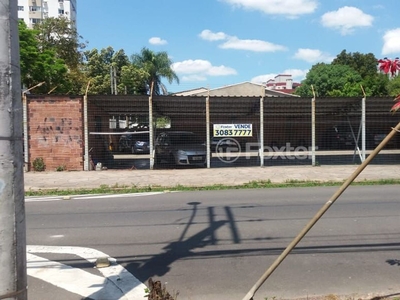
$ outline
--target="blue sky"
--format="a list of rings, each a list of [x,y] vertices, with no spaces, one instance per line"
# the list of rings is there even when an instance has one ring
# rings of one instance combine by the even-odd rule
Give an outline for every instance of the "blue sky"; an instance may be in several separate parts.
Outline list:
[[[400,56],[400,0],[214,0],[116,0],[112,1],[100,0],[79,0],[78,5],[78,31],[88,43],[87,49],[101,49],[110,46],[117,50],[123,49],[128,56],[139,52],[144,46],[156,52],[166,51],[173,62],[172,66],[180,80],[180,84],[164,82],[171,93],[201,87],[212,88],[249,81],[259,83],[264,82],[278,74],[291,74],[296,82],[301,82],[312,65],[321,62],[329,63],[343,50],[349,52],[372,53],[378,58],[394,58]]]

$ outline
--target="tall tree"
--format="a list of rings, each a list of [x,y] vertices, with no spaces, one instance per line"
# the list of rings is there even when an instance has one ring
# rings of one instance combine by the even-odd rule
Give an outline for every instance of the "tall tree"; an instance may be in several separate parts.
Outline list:
[[[148,76],[145,82],[145,86],[141,90],[149,92],[153,83],[154,90],[154,94],[159,95],[164,94],[164,95],[168,94],[167,87],[161,82],[162,78],[166,78],[170,84],[175,80],[179,85],[179,79],[175,72],[171,69],[172,61],[168,56],[167,52],[159,52],[155,53],[147,48],[142,48],[141,53],[132,55],[132,63],[137,67],[146,71]]]
[[[350,53],[352,52],[347,53],[345,49],[332,61],[332,65],[346,65],[351,67],[360,74],[363,79],[369,76],[374,76],[378,74],[377,69],[377,60],[373,53],[363,54],[358,52]]]
[[[307,74],[305,80],[303,80],[301,86],[296,89],[296,94],[305,97],[310,97],[313,95],[311,86],[313,86],[318,96],[322,97],[331,96],[337,97],[356,96],[362,95],[360,84],[362,84],[362,78],[352,67],[345,65],[320,63],[313,66]]]
[[[146,85],[146,81],[149,75],[144,69],[141,69],[132,64],[128,64],[130,65],[123,66],[121,70],[121,76],[120,80],[119,89],[124,89],[127,94],[146,94],[148,90],[143,89]]]
[[[38,31],[27,28],[26,24],[22,20],[19,24],[20,58],[21,79],[23,87],[27,88],[32,87],[40,82],[44,82],[46,83],[36,88],[34,92],[41,93],[47,92],[57,86],[61,87],[65,85],[65,79],[67,72],[67,68],[63,60],[58,57],[53,49],[43,49],[40,44],[37,38]],[[62,88],[61,91],[66,92]]]
[[[388,77],[378,73],[377,68],[377,60],[374,54],[370,53],[364,54],[358,52],[350,53],[352,52],[347,53],[345,49],[332,61],[332,65],[344,65],[349,66],[355,70],[361,76],[363,80],[362,84],[368,95],[373,96],[383,96],[388,94],[387,86],[389,81]]]
[[[38,31],[38,37],[39,43],[43,49],[43,50],[50,49],[54,50],[59,58],[63,59],[67,65],[69,69],[76,69],[82,63],[82,51],[86,46],[86,42],[82,42],[82,38],[78,33],[75,24],[63,16],[56,18],[47,18],[35,25],[34,29]]]
[[[95,94],[111,94],[111,71],[115,70],[115,75],[113,71],[113,77],[115,76],[117,80],[117,90],[119,94],[124,93],[127,91],[130,93],[135,89],[130,86],[128,81],[123,81],[123,71],[131,65],[129,58],[122,49],[117,51],[116,51],[110,46],[100,50],[94,49],[84,52],[84,67],[85,73],[91,82],[90,89],[90,93]]]

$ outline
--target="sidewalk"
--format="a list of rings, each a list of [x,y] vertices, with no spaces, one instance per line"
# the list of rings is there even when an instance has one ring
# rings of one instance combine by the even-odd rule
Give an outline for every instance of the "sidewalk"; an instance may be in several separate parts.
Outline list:
[[[221,168],[205,169],[182,169],[160,170],[114,170],[92,171],[50,172],[28,172],[24,174],[25,190],[54,189],[61,189],[96,188],[102,185],[113,186],[132,186],[143,187],[152,186],[173,187],[178,185],[187,186],[196,186],[201,187],[219,184],[226,185],[239,185],[253,181],[270,181],[274,183],[282,183],[289,180],[326,182],[331,181],[344,181],[357,169],[358,165],[336,165],[332,166],[320,166],[316,167],[308,166],[280,166],[258,167]],[[389,179],[400,179],[400,165],[371,165],[366,167],[356,179],[355,181]]]

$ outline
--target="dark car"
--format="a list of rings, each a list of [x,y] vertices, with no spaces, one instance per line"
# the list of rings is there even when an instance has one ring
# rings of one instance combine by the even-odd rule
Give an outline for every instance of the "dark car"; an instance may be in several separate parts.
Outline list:
[[[324,149],[347,149],[354,148],[355,144],[355,140],[352,132],[350,127],[345,125],[340,125],[336,126],[333,126],[325,131],[321,139],[322,143],[320,146]]]
[[[134,136],[135,143],[133,144],[132,149],[132,153],[137,154],[148,154],[150,153],[149,148],[149,134],[147,133],[145,134],[139,134]]]
[[[133,136],[133,134],[122,134],[120,138],[118,144],[118,151],[120,152],[124,152],[131,151],[132,147],[134,143]]]
[[[170,164],[177,165],[193,165],[204,166],[206,162],[206,145],[201,139],[192,132],[186,131],[170,131],[160,133],[157,138],[155,144],[155,163],[158,164],[164,161]]]
[[[369,136],[371,136],[370,139],[373,140],[370,144],[371,144],[371,148],[375,148],[386,138],[387,134],[388,133],[384,133],[381,131],[377,131],[379,132],[374,132]],[[385,146],[386,148],[390,148],[392,149],[397,147],[397,145],[396,138],[394,137],[387,142]]]
[[[120,136],[118,147],[118,151],[121,152],[129,152],[137,154],[142,153],[149,153],[149,133],[147,132],[128,132]]]

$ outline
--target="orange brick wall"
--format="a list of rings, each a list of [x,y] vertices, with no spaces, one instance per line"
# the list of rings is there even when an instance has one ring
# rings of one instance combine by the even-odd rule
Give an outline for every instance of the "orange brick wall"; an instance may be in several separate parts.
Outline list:
[[[28,124],[29,166],[29,170],[34,171],[32,163],[37,157],[42,157],[46,165],[46,171],[55,171],[57,167],[65,166],[67,170],[83,170],[84,147],[83,120],[83,99],[80,97],[58,96],[43,96],[29,95],[27,103]]]

